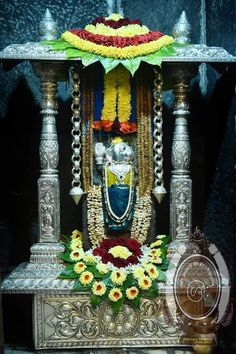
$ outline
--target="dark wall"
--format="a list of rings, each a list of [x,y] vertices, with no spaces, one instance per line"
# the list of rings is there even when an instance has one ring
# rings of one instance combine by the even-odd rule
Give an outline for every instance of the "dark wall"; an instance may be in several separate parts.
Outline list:
[[[0,162],[1,170],[0,193],[1,197],[0,210],[0,270],[9,270],[9,268],[29,259],[29,246],[37,240],[38,231],[37,218],[37,179],[39,175],[39,162],[38,151],[41,123],[39,103],[40,102],[39,81],[35,77],[29,64],[24,62],[9,72],[0,71],[0,89],[1,93],[0,104]],[[234,96],[235,74],[231,68],[219,75],[212,67],[207,70],[208,85],[206,94],[202,95],[198,83],[198,79],[193,82],[190,103],[192,112],[189,126],[192,146],[192,161],[191,166],[193,182],[193,226],[200,226],[206,233],[207,237],[219,247],[226,259],[233,277],[235,266],[235,196],[235,123],[234,119],[236,107]],[[124,15],[134,18],[139,18],[152,29],[158,29],[170,34],[175,23],[184,9],[192,26],[192,43],[199,43],[205,39],[208,45],[225,47],[231,54],[236,54],[236,38],[235,34],[236,12],[236,0],[152,0],[141,0],[133,1],[123,0]],[[0,50],[10,43],[20,43],[39,40],[38,31],[38,24],[48,6],[58,25],[59,33],[68,28],[83,26],[97,16],[106,15],[106,1],[42,0],[36,2],[11,0],[7,1],[0,0]],[[68,232],[79,224],[80,213],[68,196],[70,185],[70,87],[60,82],[59,87],[59,96],[60,112],[58,118],[58,132],[61,155],[59,170],[62,187],[62,231]],[[171,115],[171,106],[174,98],[169,91],[165,96],[165,118],[164,127],[166,147],[165,152],[166,182],[168,186],[171,171],[170,160],[170,146],[173,128],[173,119]],[[159,211],[159,233],[168,232],[169,222],[169,202],[167,197]]]

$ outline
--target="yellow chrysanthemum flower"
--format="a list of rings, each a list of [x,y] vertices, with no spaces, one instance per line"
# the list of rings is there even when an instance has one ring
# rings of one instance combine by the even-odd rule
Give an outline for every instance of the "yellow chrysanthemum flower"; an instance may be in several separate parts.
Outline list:
[[[160,246],[163,242],[162,240],[156,240],[155,242],[151,243],[150,247],[152,248]]]
[[[150,263],[151,264],[148,264],[145,268],[145,269],[147,272],[149,276],[152,280],[157,279],[159,275],[159,272],[154,265]]]
[[[158,256],[153,256],[152,259],[152,263],[159,264],[163,263],[162,262],[162,259]]]
[[[94,276],[90,271],[86,271],[84,272],[80,275],[79,279],[82,285],[87,285],[91,283],[94,278]]]
[[[123,259],[127,259],[129,256],[133,255],[132,254],[127,247],[123,246],[115,246],[111,248],[108,253],[112,254],[114,258],[119,257]]]
[[[99,272],[99,273],[103,274],[107,274],[109,270],[109,266],[108,268],[107,264],[102,263],[98,263],[96,266],[96,268]]]
[[[123,284],[127,277],[127,274],[123,271],[113,271],[111,274],[110,278],[114,284],[121,285]]]
[[[78,239],[82,240],[83,236],[81,232],[80,231],[76,229],[76,230],[73,231],[71,235],[71,238],[74,239]]]
[[[76,261],[78,261],[83,258],[84,254],[84,252],[82,248],[77,248],[79,249],[72,250],[72,253],[71,251],[70,256],[71,260]]]
[[[131,300],[136,298],[139,292],[138,288],[134,286],[126,289],[126,294],[127,298]]]
[[[111,289],[108,295],[109,299],[114,302],[116,302],[120,299],[121,299],[123,295],[122,294],[121,290],[118,288],[115,288]]]
[[[105,294],[106,290],[106,285],[101,281],[95,281],[92,286],[92,293],[95,295],[101,296]]]
[[[136,267],[133,273],[134,278],[139,279],[143,277],[144,275],[144,269],[141,267]]]
[[[138,284],[139,286],[142,290],[146,290],[150,288],[152,284],[152,283],[151,279],[148,276],[144,276],[138,280]]]
[[[78,274],[82,273],[86,268],[86,265],[82,262],[77,262],[74,266],[74,271]]]
[[[162,239],[168,237],[165,235],[157,235],[157,239]]]
[[[82,241],[79,239],[75,238],[70,242],[70,246],[72,250],[79,249],[77,248],[82,248]]]
[[[102,23],[97,23],[95,26],[90,24],[86,25],[85,30],[96,35],[96,34],[101,35],[110,36],[131,37],[138,35],[142,35],[147,34],[149,33],[149,29],[145,26],[141,26],[137,24],[132,24],[115,29],[111,27],[107,26]]]
[[[92,263],[96,263],[96,257],[94,255],[88,254],[90,255],[84,255],[83,259],[85,262]]]
[[[150,253],[150,256],[154,257],[158,256],[159,258],[162,254],[162,253],[161,249],[152,249]]]

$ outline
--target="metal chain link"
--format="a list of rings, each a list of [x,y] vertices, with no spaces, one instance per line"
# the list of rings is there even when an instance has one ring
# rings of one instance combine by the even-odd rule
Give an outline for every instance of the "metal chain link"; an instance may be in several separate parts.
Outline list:
[[[71,121],[73,125],[71,133],[72,137],[72,144],[71,146],[73,151],[71,160],[73,165],[72,170],[72,174],[73,178],[72,183],[72,187],[81,187],[81,128],[80,95],[81,97],[80,88],[80,81],[79,72],[77,68],[73,67],[71,70],[73,83],[72,84],[72,103],[71,107],[72,111],[72,116]]]
[[[153,88],[154,104],[153,109],[154,113],[153,126],[154,124],[153,139],[154,143],[153,144],[153,148],[154,154],[153,158],[154,162],[154,187],[163,186],[163,177],[163,141],[162,143],[163,133],[162,129],[163,123],[162,113],[163,107],[162,103],[163,97],[163,90],[162,92],[163,82],[162,77],[160,69],[155,68],[154,71],[154,90]]]

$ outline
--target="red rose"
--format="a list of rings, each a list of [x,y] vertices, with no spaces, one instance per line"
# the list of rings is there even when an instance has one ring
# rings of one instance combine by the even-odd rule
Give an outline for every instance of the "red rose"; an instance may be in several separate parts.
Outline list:
[[[114,240],[108,239],[106,239],[102,241],[100,245],[100,247],[102,247],[108,249],[114,246],[115,244]]]
[[[112,262],[115,266],[121,268],[119,267],[124,267],[128,265],[126,264],[128,264],[126,260],[119,257],[115,257],[117,258],[113,258]]]
[[[120,237],[118,238],[116,238],[115,241],[115,245],[126,246],[127,242],[124,238]]]
[[[134,251],[140,249],[141,245],[137,240],[133,239],[128,239],[127,242],[127,248],[128,246],[129,250]]]
[[[108,120],[104,120],[100,122],[102,122],[102,127],[105,132],[111,132],[112,130],[112,128],[113,122]]]
[[[129,134],[133,133],[137,131],[137,126],[135,122],[123,122],[121,123],[120,124],[120,132],[124,134]]]
[[[136,256],[132,255],[130,256],[126,259],[126,262],[129,264],[137,264],[138,262],[138,258]]]
[[[102,128],[102,121],[94,121],[92,125],[93,129],[97,130],[101,130]]]
[[[103,258],[107,253],[108,252],[104,249],[99,247],[97,249],[96,247],[93,251],[93,255],[97,256],[101,256]]]

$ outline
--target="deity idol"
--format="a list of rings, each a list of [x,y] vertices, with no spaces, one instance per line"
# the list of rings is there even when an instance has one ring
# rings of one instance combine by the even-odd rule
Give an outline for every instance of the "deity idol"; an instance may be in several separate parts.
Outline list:
[[[133,213],[135,197],[135,189],[134,152],[132,148],[119,137],[115,137],[106,149],[104,143],[96,143],[95,148],[95,159],[97,167],[102,174],[103,196],[104,214],[105,224],[108,232],[126,232],[129,230]]]

